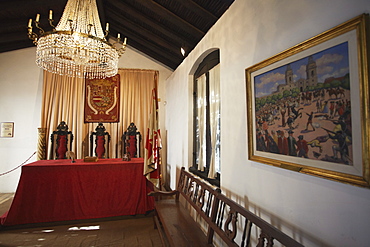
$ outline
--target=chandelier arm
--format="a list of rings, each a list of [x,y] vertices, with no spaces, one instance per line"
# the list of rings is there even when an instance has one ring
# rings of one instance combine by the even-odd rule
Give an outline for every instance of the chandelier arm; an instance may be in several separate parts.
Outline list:
[[[55,30],[55,25],[53,24],[54,20],[53,19],[49,19],[48,18],[49,24],[53,29],[54,32]]]
[[[34,21],[35,25],[39,30],[40,36],[41,36],[45,33],[44,29],[43,29],[39,26],[40,22],[38,21]]]
[[[29,39],[31,39],[36,46],[37,44],[38,35],[32,31],[32,27],[28,27],[28,35]]]

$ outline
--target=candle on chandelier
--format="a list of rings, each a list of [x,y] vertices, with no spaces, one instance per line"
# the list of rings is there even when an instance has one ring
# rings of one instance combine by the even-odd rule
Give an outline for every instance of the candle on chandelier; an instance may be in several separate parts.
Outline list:
[[[106,23],[106,31],[110,30],[109,29],[109,23]]]
[[[53,17],[52,16],[53,13],[51,9],[49,12],[49,18],[51,21]]]
[[[34,21],[39,22],[40,16],[40,14],[37,14],[36,16],[36,20]]]
[[[117,34],[117,39],[120,39],[120,33]]]
[[[125,36],[124,43],[122,44],[126,45],[127,38]]]
[[[32,28],[32,19],[29,19],[28,26],[30,28]]]

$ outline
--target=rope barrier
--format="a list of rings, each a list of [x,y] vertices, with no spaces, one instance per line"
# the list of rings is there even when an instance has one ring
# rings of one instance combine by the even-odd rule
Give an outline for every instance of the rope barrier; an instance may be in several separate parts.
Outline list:
[[[0,176],[2,176],[14,171],[15,170],[22,166],[30,159],[36,154],[36,150],[31,156],[20,165],[16,167],[11,170],[8,171],[4,173],[1,173]]]

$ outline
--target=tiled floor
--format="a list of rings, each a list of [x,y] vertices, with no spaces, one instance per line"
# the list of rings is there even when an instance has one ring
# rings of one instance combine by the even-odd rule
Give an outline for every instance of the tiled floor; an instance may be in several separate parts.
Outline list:
[[[147,216],[139,215],[141,216],[132,216],[111,218],[106,220],[93,220],[73,222],[65,222],[55,225],[51,224],[45,225],[35,225],[30,228],[0,227],[0,247],[20,246],[49,246],[62,247],[66,246],[71,247],[77,246],[81,247],[104,246],[141,246],[145,247],[156,246],[162,246],[158,232],[154,227],[153,219],[151,215]],[[0,194],[0,216],[9,209],[13,194]]]

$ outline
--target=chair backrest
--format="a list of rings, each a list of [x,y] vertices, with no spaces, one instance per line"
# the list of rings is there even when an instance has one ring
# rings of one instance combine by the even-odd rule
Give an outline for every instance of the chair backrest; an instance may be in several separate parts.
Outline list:
[[[126,131],[124,133],[122,137],[123,155],[125,154],[129,154],[131,158],[134,158],[141,157],[140,150],[141,138],[141,134],[137,130],[137,128],[134,123],[131,123],[128,127]]]
[[[58,126],[57,125],[57,130],[52,132],[51,137],[51,150],[50,154],[49,159],[66,159],[66,152],[72,150],[73,135],[71,131],[68,131],[68,125],[63,121],[62,120]]]
[[[90,136],[90,156],[95,156],[99,158],[109,158],[109,153],[110,135],[106,130],[102,123],[99,123],[95,130],[95,132],[92,132]],[[94,135],[95,137],[95,142],[94,139]],[[95,149],[93,148],[95,145]]]

